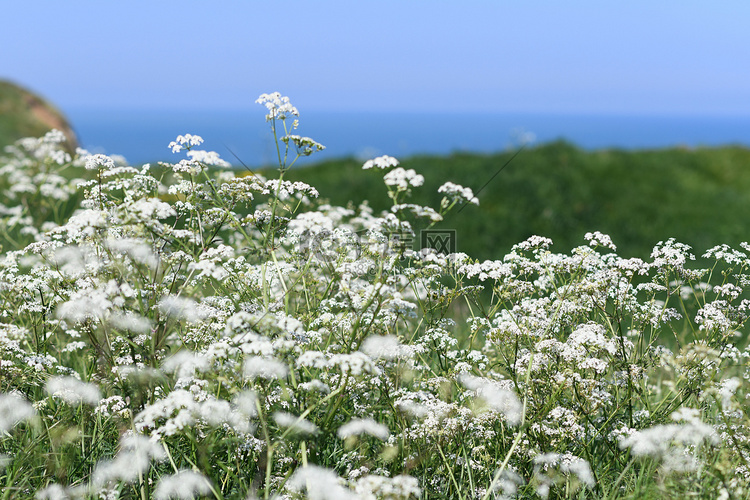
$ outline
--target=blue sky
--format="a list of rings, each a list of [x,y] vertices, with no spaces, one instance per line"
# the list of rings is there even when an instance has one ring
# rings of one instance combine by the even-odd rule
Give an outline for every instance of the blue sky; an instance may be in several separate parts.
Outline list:
[[[6,1],[0,33],[0,74],[40,92],[64,110],[122,108],[145,109],[250,109],[259,93],[279,90],[302,110],[464,111],[468,113],[504,112],[750,116],[750,1],[734,0],[717,2],[684,0],[508,1],[497,0],[423,1],[409,0],[229,1],[154,0],[121,2],[116,1]]]

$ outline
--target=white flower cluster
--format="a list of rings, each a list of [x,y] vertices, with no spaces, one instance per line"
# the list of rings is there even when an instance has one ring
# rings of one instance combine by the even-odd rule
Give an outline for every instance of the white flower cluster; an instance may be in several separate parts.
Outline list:
[[[289,369],[287,365],[277,359],[258,356],[249,356],[244,363],[244,376],[252,380],[259,378],[268,380],[283,379],[287,376]]]
[[[306,492],[306,498],[313,500],[327,500],[331,499],[342,500],[353,500],[356,498],[353,492],[340,484],[338,476],[334,471],[322,467],[311,465],[297,469],[288,482],[288,488],[295,492]]]
[[[503,415],[506,421],[513,426],[518,425],[521,421],[523,408],[521,403],[516,394],[502,384],[485,378],[473,376],[468,374],[464,374],[459,377],[459,381],[468,389],[474,392],[478,398],[482,400],[488,409],[495,411]]]
[[[195,176],[201,173],[204,169],[203,164],[198,160],[192,158],[190,159],[184,159],[177,163],[172,165],[172,170],[176,173],[185,173],[192,176]]]
[[[411,169],[406,170],[400,167],[398,167],[385,174],[384,181],[387,186],[395,187],[397,191],[404,191],[408,190],[410,186],[415,188],[424,184],[424,178],[421,174],[417,174],[415,170]]]
[[[537,494],[543,498],[548,498],[551,487],[559,481],[552,472],[554,470],[558,471],[566,476],[573,474],[586,486],[590,488],[596,484],[588,461],[569,453],[563,454],[555,453],[539,454],[534,459],[536,478],[538,482],[536,489]]]
[[[720,443],[715,429],[700,420],[698,410],[687,408],[683,408],[672,414],[672,419],[681,423],[659,425],[637,432],[620,440],[620,447],[629,449],[634,456],[650,456],[662,461],[662,467],[667,471],[692,471],[701,465],[696,454],[701,444],[716,445]]]
[[[51,396],[62,400],[71,405],[77,405],[83,403],[91,405],[97,405],[101,399],[101,393],[99,389],[95,384],[83,382],[72,376],[53,377],[46,383],[46,391]]]
[[[175,141],[170,142],[168,146],[172,151],[173,153],[177,153],[185,149],[189,150],[193,147],[197,146],[203,143],[204,141],[202,137],[197,135],[189,134],[183,135],[178,135]]]
[[[611,249],[611,250],[615,251],[616,247],[609,236],[601,233],[598,231],[593,232],[589,232],[584,235],[584,239],[588,241],[590,246],[595,247],[599,247],[599,246]]]
[[[400,165],[396,158],[386,155],[382,156],[368,160],[364,163],[362,168],[366,170],[373,168],[386,169]]]
[[[476,203],[472,190],[452,183],[443,184],[440,210],[403,201],[412,187],[423,185],[425,178],[386,156],[368,161],[363,168],[382,168],[392,205],[379,213],[365,203],[338,208],[319,201],[312,185],[286,180],[283,164],[277,179],[207,167],[222,162],[218,155],[194,149],[203,139],[181,135],[169,147],[187,151],[187,159],[155,169],[125,167],[115,158],[85,154],[69,163],[90,178],[77,183],[67,178],[55,135],[14,145],[0,170],[0,244],[0,376],[5,394],[0,395],[0,462],[27,496],[42,498],[105,498],[149,494],[155,498],[223,497],[400,499],[477,497],[484,498],[631,496],[633,484],[655,491],[672,484],[686,495],[726,491],[728,497],[746,498],[750,435],[747,330],[750,313],[748,245],[741,252],[721,244],[705,254],[716,262],[711,271],[690,268],[690,248],[671,240],[657,245],[651,259],[621,258],[609,236],[593,231],[570,253],[552,253],[550,239],[534,236],[490,260],[411,249],[418,228],[438,221],[459,202]],[[285,97],[270,93],[259,98],[273,120],[298,114]],[[320,148],[309,138],[288,135],[278,141],[303,153]],[[647,457],[662,467],[654,480],[650,463],[641,468],[631,457]],[[678,400],[684,407],[663,423]],[[665,474],[696,469],[702,474]],[[673,338],[674,353],[661,342]],[[52,442],[55,461],[45,459]],[[68,487],[54,483],[62,474]]]
[[[355,436],[366,434],[381,440],[382,441],[387,441],[390,435],[388,427],[375,421],[372,419],[354,419],[338,428],[337,435],[342,439],[346,439]]]
[[[172,499],[187,500],[211,494],[213,489],[211,482],[206,476],[198,472],[191,470],[180,470],[174,474],[163,476],[158,482],[154,491],[154,500],[168,500]]]
[[[408,211],[416,217],[429,219],[432,222],[439,222],[443,220],[443,218],[440,214],[430,207],[415,204],[404,203],[400,204],[394,204],[391,208],[391,212],[395,214],[402,211]]]
[[[234,408],[228,401],[218,399],[206,393],[196,386],[189,389],[175,389],[165,397],[148,406],[134,417],[134,427],[138,432],[147,433],[154,439],[159,439],[178,434],[189,428],[211,427],[228,428],[241,435],[252,432],[253,427],[249,421],[250,414],[244,412],[241,407]]]
[[[274,413],[273,416],[274,421],[281,427],[285,428],[296,434],[307,435],[311,435],[318,432],[318,427],[313,423],[303,418],[287,412],[280,411]]]
[[[393,335],[386,335],[384,336],[371,336],[364,340],[360,348],[364,353],[374,359],[394,360],[399,359],[407,359],[412,358],[415,354],[415,346],[403,345],[397,337]]]
[[[22,397],[14,393],[0,393],[0,433],[5,433],[9,431],[18,423],[33,417],[36,413],[31,405]]]
[[[308,156],[316,152],[324,150],[325,146],[308,137],[304,137],[297,135],[288,135],[281,138],[284,143],[289,145],[290,141],[300,156]]]
[[[161,444],[139,434],[126,434],[121,438],[120,450],[112,460],[98,462],[93,472],[91,480],[92,486],[99,488],[121,481],[126,484],[130,484],[136,481],[138,477],[147,471],[153,461],[161,461],[166,459],[166,454]]]
[[[296,107],[292,106],[288,97],[282,95],[278,92],[261,94],[255,103],[264,105],[268,111],[266,117],[266,121],[271,121],[276,119],[285,120],[289,115],[298,117],[299,113]]]
[[[219,154],[213,151],[195,150],[191,150],[186,154],[192,161],[197,162],[208,165],[212,165],[227,168],[231,167],[230,163],[220,158]]]
[[[287,181],[280,181],[276,179],[265,181],[263,187],[259,189],[262,194],[274,194],[282,200],[285,200],[295,196],[309,196],[315,198],[319,197],[319,192],[313,187],[303,182],[297,181],[293,182]]]
[[[477,276],[480,281],[485,281],[489,279],[499,281],[512,276],[513,272],[513,268],[512,264],[500,261],[490,261],[488,260],[481,263],[469,263],[461,265],[458,269],[458,273],[462,274],[469,278]]]
[[[420,498],[422,492],[417,479],[413,477],[405,475],[400,475],[393,477],[387,477],[375,475],[368,475],[358,479],[355,486],[355,490],[359,498],[366,500],[384,499],[393,500],[403,500],[416,499]]]
[[[444,194],[453,201],[462,202],[460,203],[467,202],[472,204],[479,205],[479,200],[475,197],[472,189],[450,182],[445,182],[437,191]]]
[[[197,322],[205,318],[205,314],[200,311],[196,303],[193,299],[171,295],[167,295],[161,299],[158,305],[159,309],[167,316],[183,319],[189,322]]]
[[[114,160],[110,157],[103,154],[94,154],[84,158],[85,164],[85,168],[88,170],[110,170],[115,168],[115,164]]]

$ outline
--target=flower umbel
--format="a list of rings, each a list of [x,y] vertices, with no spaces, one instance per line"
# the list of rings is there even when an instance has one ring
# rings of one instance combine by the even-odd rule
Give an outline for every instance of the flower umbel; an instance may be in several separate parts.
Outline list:
[[[271,121],[276,119],[285,120],[289,115],[298,117],[299,113],[296,107],[292,106],[288,97],[282,95],[278,92],[274,92],[269,94],[261,94],[255,103],[264,105],[268,111],[266,117],[266,121]]]

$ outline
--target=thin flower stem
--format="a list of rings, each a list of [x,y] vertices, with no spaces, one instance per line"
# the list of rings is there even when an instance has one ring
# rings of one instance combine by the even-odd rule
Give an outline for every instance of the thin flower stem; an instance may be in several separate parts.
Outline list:
[[[490,497],[502,475],[522,437],[525,435],[526,427],[526,418],[528,398],[528,394],[530,390],[530,376],[532,368],[533,358],[533,352],[532,350],[530,357],[525,379],[525,384],[526,388],[523,401],[521,420],[519,427],[513,442],[500,467],[496,472],[482,500],[489,500]]]

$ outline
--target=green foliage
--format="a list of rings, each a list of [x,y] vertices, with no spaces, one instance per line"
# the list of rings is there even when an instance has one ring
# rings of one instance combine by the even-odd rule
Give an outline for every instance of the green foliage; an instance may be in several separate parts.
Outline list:
[[[620,255],[647,258],[656,243],[671,237],[702,251],[720,243],[736,245],[748,238],[748,226],[742,214],[750,213],[750,150],[738,147],[687,149],[678,148],[648,151],[607,150],[588,152],[565,142],[556,142],[523,150],[478,195],[481,205],[453,211],[438,227],[460,229],[459,250],[478,258],[498,258],[508,252],[512,245],[535,234],[553,239],[557,251],[566,252],[577,246],[586,232],[596,230],[610,235],[617,244]],[[415,191],[412,200],[419,205],[436,206],[441,200],[436,188],[446,179],[479,191],[516,152],[509,151],[495,155],[455,154],[445,157],[420,156],[404,159],[400,166],[413,169],[425,176],[425,187]],[[348,158],[289,171],[289,178],[313,184],[332,204],[345,206],[350,201],[369,200],[376,210],[388,208],[384,188],[371,171],[361,171],[361,162]]]
[[[53,128],[61,129],[71,140],[75,137],[62,114],[49,103],[29,91],[10,82],[0,80],[0,153],[5,146],[13,144],[16,140],[27,137],[40,137]],[[69,144],[68,151],[72,153],[75,148],[75,144]]]

